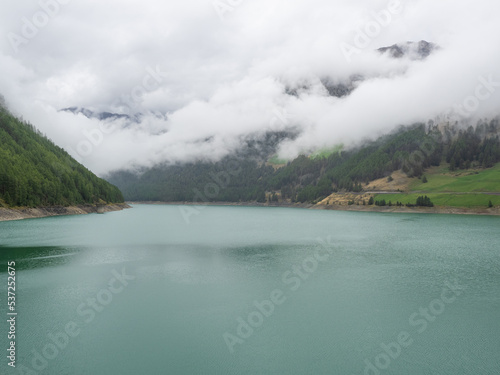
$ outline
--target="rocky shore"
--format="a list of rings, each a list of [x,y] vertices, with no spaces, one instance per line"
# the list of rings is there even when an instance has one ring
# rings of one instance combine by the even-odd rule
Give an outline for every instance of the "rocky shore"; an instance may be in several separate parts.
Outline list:
[[[198,206],[202,205],[225,206],[269,207],[284,207],[297,208],[318,209],[344,211],[365,212],[400,213],[446,214],[458,214],[481,215],[500,216],[500,207],[490,208],[470,208],[448,207],[411,207],[383,206],[341,205],[330,204],[330,205],[323,204],[293,203],[271,203],[243,202],[214,202],[204,203],[182,202],[142,202],[126,202],[130,204],[148,204],[171,205],[191,205]]]
[[[61,206],[30,208],[4,208],[0,207],[0,221],[7,221],[55,216],[70,215],[77,215],[95,213],[101,213],[118,211],[131,207],[125,203],[118,203],[120,204],[96,205],[82,205],[65,207]]]

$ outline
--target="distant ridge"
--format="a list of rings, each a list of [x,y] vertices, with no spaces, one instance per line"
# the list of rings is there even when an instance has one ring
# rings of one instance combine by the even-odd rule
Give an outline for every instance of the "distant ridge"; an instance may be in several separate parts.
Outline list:
[[[123,119],[128,120],[135,123],[140,123],[143,115],[139,113],[134,115],[120,114],[108,112],[95,112],[86,108],[81,107],[77,107],[73,106],[75,107],[70,107],[61,109],[60,111],[72,113],[76,115],[81,114],[90,119],[97,119],[102,121],[109,120],[115,121],[113,120]]]
[[[418,42],[412,42],[410,41],[405,43],[395,44],[391,46],[378,48],[378,51],[383,54],[388,53],[390,57],[397,58],[408,57],[413,60],[421,60],[425,59],[432,54],[435,50],[439,48],[436,44],[422,40]]]

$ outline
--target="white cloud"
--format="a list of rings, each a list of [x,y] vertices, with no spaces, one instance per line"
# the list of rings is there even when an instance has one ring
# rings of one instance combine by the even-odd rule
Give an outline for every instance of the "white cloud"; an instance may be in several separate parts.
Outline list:
[[[162,161],[181,161],[204,157],[217,158],[237,148],[241,137],[255,132],[282,129],[285,123],[273,120],[277,109],[290,114],[289,124],[304,130],[299,138],[283,146],[283,154],[293,156],[302,150],[342,143],[349,143],[393,128],[398,125],[426,119],[447,111],[475,93],[480,77],[500,79],[500,24],[497,20],[500,4],[493,0],[401,1],[401,13],[391,15],[387,26],[382,26],[366,47],[347,61],[340,47],[341,43],[353,44],[358,31],[387,9],[390,1],[346,0],[333,2],[326,0],[265,0],[242,1],[221,21],[210,0],[192,0],[187,2],[151,0],[147,4],[137,1],[67,1],[65,6],[55,0],[9,2],[0,16],[0,31],[5,37],[0,40],[0,89],[15,112],[24,116],[56,142],[78,156],[77,147],[89,139],[84,134],[100,127],[98,121],[57,111],[64,107],[81,106],[102,111],[125,110],[118,100],[131,95],[137,87],[143,87],[150,68],[160,67],[161,79],[150,83],[130,105],[132,111],[168,113],[168,120],[146,115],[142,124],[125,124],[96,143],[89,154],[78,158],[89,168],[99,173],[128,166],[152,165]],[[374,52],[375,48],[409,40],[418,41],[423,39],[439,44],[443,48],[424,61],[394,60]],[[40,4],[52,4],[53,16],[15,53],[9,40],[14,33],[22,37],[22,28],[42,9]],[[353,74],[363,74],[367,79],[348,97],[340,99],[327,96],[318,79],[344,80]],[[499,87],[488,99],[480,102],[475,116],[497,115],[500,102]],[[298,98],[284,93],[285,86],[307,81],[312,86]]]

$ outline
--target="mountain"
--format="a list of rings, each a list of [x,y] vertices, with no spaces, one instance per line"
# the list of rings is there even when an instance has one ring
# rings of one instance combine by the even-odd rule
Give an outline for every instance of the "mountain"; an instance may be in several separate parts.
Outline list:
[[[202,161],[172,165],[162,164],[142,170],[138,173],[125,170],[116,171],[108,175],[106,179],[116,185],[120,185],[128,201],[192,201],[199,191],[213,188],[214,181],[219,186],[225,185],[223,189],[216,188],[218,192],[211,200],[234,202],[243,201],[260,201],[265,200],[265,181],[274,174],[274,168],[267,161],[275,154],[280,143],[287,139],[295,139],[297,133],[282,131],[284,132],[268,132],[264,134],[249,136],[242,140],[243,147],[232,155],[217,162]]]
[[[360,82],[365,79],[360,75],[353,75],[347,80],[342,82],[336,82],[329,78],[322,78],[321,82],[327,91],[329,95],[334,97],[341,98],[350,95],[354,91],[356,87]]]
[[[348,96],[366,79],[375,77],[368,77],[361,74],[353,74],[347,78],[341,79],[330,77],[310,77],[309,79],[287,84],[284,92],[289,95],[299,97],[303,94],[307,94],[319,87],[324,91],[325,95],[340,98]],[[396,59],[407,57],[411,60],[424,60],[440,48],[435,44],[422,40],[418,42],[409,41],[405,43],[394,44],[394,45],[377,49],[378,53],[385,54]]]
[[[123,202],[123,196],[119,189],[95,175],[73,159],[68,153],[45,137],[31,125],[16,118],[6,109],[4,105],[0,105],[0,206],[26,206],[33,207],[61,205],[66,206],[82,204],[90,204],[119,203]]]
[[[390,57],[397,58],[408,57],[413,60],[422,60],[428,57],[431,53],[439,48],[437,45],[428,42],[424,40],[419,41],[421,42],[410,42],[395,44],[391,46],[379,48],[378,51],[383,54],[387,53]]]
[[[97,119],[101,121],[107,121],[105,120],[113,121],[121,119],[124,119],[134,123],[140,123],[143,115],[139,113],[134,115],[120,114],[108,112],[95,112],[89,109],[81,107],[69,107],[59,110],[63,112],[68,112],[76,115],[81,114],[90,119]]]
[[[144,201],[207,201],[246,202],[255,201],[314,202],[326,197],[332,193],[340,191],[361,192],[370,181],[390,176],[395,171],[400,170],[410,177],[421,176],[427,168],[448,162],[450,171],[472,168],[489,168],[500,161],[500,124],[498,118],[463,129],[447,124],[436,125],[432,122],[403,127],[392,133],[353,149],[342,151],[338,148],[308,156],[302,155],[291,161],[278,165],[271,156],[279,143],[279,138],[269,147],[260,147],[265,143],[263,139],[257,140],[252,146],[218,162],[201,161],[180,165],[161,165],[135,173],[128,171],[116,171],[107,176],[108,180],[121,188],[127,200]],[[267,150],[261,154],[255,150]]]

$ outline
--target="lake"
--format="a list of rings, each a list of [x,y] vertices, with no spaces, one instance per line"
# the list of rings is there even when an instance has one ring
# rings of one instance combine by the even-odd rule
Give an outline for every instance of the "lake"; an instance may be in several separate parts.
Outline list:
[[[323,374],[353,375],[358,374],[500,374],[500,217],[414,214],[390,214],[275,208],[209,206],[204,208],[163,205],[135,205],[133,209],[112,213],[38,219],[0,223],[1,307],[0,343],[5,354],[9,349],[6,294],[8,261],[16,262],[16,369],[9,368],[4,354],[0,360],[1,374]]]

